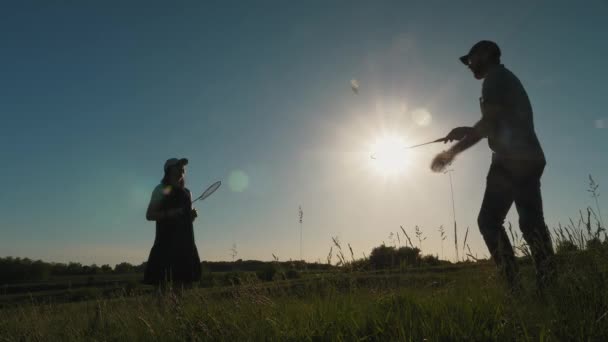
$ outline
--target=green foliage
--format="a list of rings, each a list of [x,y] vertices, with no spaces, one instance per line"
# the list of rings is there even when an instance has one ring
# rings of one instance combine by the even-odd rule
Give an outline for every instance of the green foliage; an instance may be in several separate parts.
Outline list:
[[[307,263],[303,261],[270,261],[248,260],[242,260],[240,259],[233,262],[225,261],[211,262],[213,261],[204,261],[200,263],[203,270],[207,270],[211,272],[228,272],[232,271],[253,272],[264,270],[269,263],[277,264],[284,268],[292,268],[301,271],[306,270],[313,271],[330,270],[334,268],[330,265],[318,263]]]
[[[401,247],[396,250],[396,257],[400,264],[404,263],[409,266],[418,265],[420,264],[420,257],[421,249],[414,247]]]
[[[263,281],[273,281],[278,272],[278,267],[271,263],[270,263],[263,265],[263,268],[257,271],[256,274],[259,279]]]
[[[587,241],[587,249],[592,250],[597,250],[602,248],[603,246],[602,242],[599,238],[595,237]]]
[[[202,262],[201,286],[208,288],[186,290],[172,289],[161,291],[140,284],[144,263],[138,266],[123,262],[113,269],[108,265],[57,264],[18,258],[0,258],[0,339],[10,341],[46,340],[69,341],[112,341],[135,340],[145,341],[270,340],[343,340],[390,341],[394,340],[553,341],[608,341],[608,241],[601,219],[588,207],[578,221],[554,230],[558,269],[557,278],[541,295],[534,288],[534,270],[528,254],[522,248],[521,277],[523,288],[516,296],[506,291],[492,263],[467,261],[452,266],[432,255],[421,256],[421,250],[414,247],[405,229],[400,227],[410,247],[395,247],[401,243],[399,234],[388,237],[393,246],[382,245],[373,249],[369,257],[357,260],[349,244],[350,258],[346,257],[338,240],[334,237],[327,264],[309,264],[302,261],[266,262],[252,260],[231,262]],[[590,188],[597,205],[597,186],[590,177]],[[334,246],[340,267],[330,266]],[[415,228],[420,247],[425,239],[420,228]],[[517,247],[522,241],[509,230]]]
[[[363,259],[358,259],[349,263],[350,269],[353,271],[367,271],[372,270],[372,268],[370,260],[365,258]]]
[[[558,242],[556,248],[556,253],[561,254],[569,253],[578,251],[578,247],[575,243],[570,240],[564,240]]]
[[[291,269],[287,271],[286,274],[285,273],[287,279],[299,279],[301,276],[300,272],[294,269]]]
[[[440,265],[440,261],[438,257],[436,256],[430,255],[426,255],[421,258],[421,260],[422,264],[432,266],[436,266]]]
[[[0,258],[0,283],[10,283],[47,280],[49,278],[51,271],[50,265],[39,260],[33,261],[27,258],[16,258],[9,257],[5,258]]]
[[[201,275],[201,277],[199,285],[202,287],[212,287],[216,285],[216,280],[213,273],[203,271]]]
[[[121,263],[116,265],[114,269],[114,272],[120,274],[127,273],[131,273],[136,272],[136,270],[134,266],[129,263],[125,262],[123,262]]]
[[[229,272],[224,274],[223,279],[223,284],[226,285],[240,285],[242,281],[242,275],[238,272]]]
[[[608,285],[607,249],[583,251],[559,258],[559,278],[541,298],[534,290],[534,268],[525,265],[522,269],[523,291],[516,297],[509,295],[497,279],[494,266],[489,263],[474,263],[419,269],[404,273],[369,272],[361,273],[335,272],[283,282],[248,283],[217,289],[199,289],[131,296],[126,290],[114,300],[100,298],[101,290],[91,289],[72,290],[70,296],[84,302],[64,304],[23,305],[18,308],[0,308],[0,336],[7,340],[115,341],[132,340],[148,341],[269,340],[344,340],[395,341],[399,340],[428,341],[464,340],[481,341],[559,341],[582,340],[600,341],[608,339],[608,294],[605,290]],[[229,276],[247,277],[248,273],[235,273]]]
[[[40,260],[34,261],[27,258],[19,258],[8,257],[4,258],[0,258],[0,284],[5,283],[15,283],[33,281],[43,281],[48,280],[52,277],[63,276],[73,276],[82,275],[90,276],[113,273],[121,274],[130,273],[143,273],[146,263],[137,266],[124,262],[117,265],[114,271],[109,265],[103,265],[100,267],[95,264],[89,265],[82,265],[81,263],[71,262],[67,264],[61,263],[48,263]]]

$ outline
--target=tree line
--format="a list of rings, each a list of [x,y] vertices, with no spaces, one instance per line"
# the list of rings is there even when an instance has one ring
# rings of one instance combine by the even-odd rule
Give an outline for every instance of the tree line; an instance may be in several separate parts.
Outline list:
[[[42,281],[47,280],[53,276],[69,276],[86,275],[109,274],[118,274],[144,272],[146,262],[136,266],[126,262],[119,263],[113,267],[107,264],[99,266],[95,264],[89,265],[83,265],[77,262],[63,263],[50,263],[39,260],[32,260],[28,258],[10,257],[0,258],[0,283],[11,283],[33,281]]]
[[[146,262],[136,265],[125,262],[117,264],[113,267],[107,264],[99,266],[95,264],[85,265],[76,262],[64,263],[45,262],[41,260],[32,260],[28,258],[11,257],[0,257],[0,284],[48,280],[52,277],[61,276],[74,276],[110,274],[144,273]],[[372,249],[369,257],[342,263],[341,266],[354,270],[378,270],[399,267],[410,267],[433,266],[451,262],[442,260],[432,255],[422,255],[420,248],[403,246],[402,247],[388,246],[383,244]],[[338,268],[330,263],[310,263],[298,260],[292,261],[273,261],[243,260],[239,259],[235,261],[201,261],[201,267],[204,273],[233,272],[253,272],[265,274],[274,269],[297,271],[328,271]],[[586,250],[596,250],[608,248],[608,239],[602,241],[597,237],[585,241],[581,240],[580,244],[573,238],[558,239],[556,243],[556,254],[566,254]]]
[[[33,260],[28,258],[10,257],[0,258],[0,284],[50,280],[51,277],[64,276],[74,276],[112,274],[143,273],[146,266],[146,261],[138,265],[133,265],[127,262],[118,263],[113,267],[107,264],[99,266],[95,264],[89,265],[85,265],[76,262],[64,263],[45,262],[41,260]],[[266,270],[269,265],[279,265],[285,269],[325,271],[334,267],[328,264],[314,263],[309,263],[302,261],[276,261],[272,262],[253,260],[242,260],[230,261],[232,262],[222,261],[215,262],[209,261],[203,261],[201,265],[203,272],[256,272]]]

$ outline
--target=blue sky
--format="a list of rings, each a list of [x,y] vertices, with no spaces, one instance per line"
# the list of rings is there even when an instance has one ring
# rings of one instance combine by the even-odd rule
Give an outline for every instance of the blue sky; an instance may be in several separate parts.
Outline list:
[[[452,127],[474,123],[479,117],[478,99],[481,85],[456,59],[480,39],[493,39],[503,48],[503,63],[523,81],[534,107],[536,129],[549,161],[542,183],[547,224],[553,226],[578,215],[578,210],[592,203],[585,189],[589,172],[604,188],[607,166],[608,118],[606,94],[608,47],[603,43],[608,29],[606,1],[590,1],[580,4],[553,1],[479,2],[416,1],[197,2],[37,2],[1,3],[0,9],[0,154],[4,184],[0,196],[0,255],[93,263],[143,262],[154,240],[154,225],[143,217],[152,190],[160,179],[165,158],[189,157],[188,186],[195,194],[219,178],[225,185],[209,199],[197,205],[200,215],[194,229],[202,260],[227,260],[233,243],[237,244],[238,258],[269,260],[274,253],[282,260],[299,257],[297,210],[301,204],[304,211],[304,257],[308,260],[326,259],[333,235],[352,246],[359,257],[384,241],[402,225],[411,232],[417,223],[428,236],[422,248],[428,253],[441,253],[437,227],[452,225],[448,176],[430,173],[427,165],[442,146],[429,146],[407,153],[407,169],[388,178],[376,171],[369,158],[369,144],[385,134],[400,136],[408,143],[424,142],[445,135]],[[488,254],[475,223],[491,153],[483,141],[453,164],[457,219],[461,228],[471,225],[470,245],[478,255]],[[433,120],[420,126],[411,113],[426,110]],[[246,175],[248,186],[237,188],[233,175]],[[361,83],[358,96],[349,89],[353,77]],[[446,259],[453,252],[446,243]],[[516,225],[513,211],[508,218]]]

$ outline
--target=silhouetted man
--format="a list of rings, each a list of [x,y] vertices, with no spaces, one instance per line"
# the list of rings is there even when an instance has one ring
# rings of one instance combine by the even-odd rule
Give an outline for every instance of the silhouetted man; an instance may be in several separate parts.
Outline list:
[[[436,155],[430,167],[436,172],[441,171],[452,162],[456,155],[471,147],[483,138],[487,138],[489,146],[493,152],[491,165],[487,178],[486,189],[478,218],[478,225],[488,248],[497,265],[513,288],[518,286],[518,271],[513,249],[503,226],[504,220],[512,204],[515,203],[519,216],[519,224],[524,238],[528,244],[535,264],[537,276],[537,284],[541,290],[550,281],[553,274],[553,249],[549,231],[544,221],[542,204],[540,179],[546,163],[544,154],[534,129],[532,108],[526,92],[518,78],[500,63],[501,52],[496,43],[489,41],[480,41],[472,47],[467,55],[460,57],[460,61],[470,68],[476,79],[483,79],[482,92],[480,103],[482,118],[472,127],[459,127],[452,130],[446,137],[447,141],[459,141],[448,150]]]

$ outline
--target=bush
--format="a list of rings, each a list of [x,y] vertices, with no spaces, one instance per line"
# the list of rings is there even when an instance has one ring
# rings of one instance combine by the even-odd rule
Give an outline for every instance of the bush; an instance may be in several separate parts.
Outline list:
[[[238,285],[242,284],[242,282],[243,278],[241,273],[237,272],[227,272],[229,273],[225,273],[223,277],[223,281],[224,285]]]
[[[262,269],[256,272],[257,277],[261,280],[264,281],[270,281],[274,280],[274,278],[278,271],[277,267],[271,264],[266,264]]]
[[[440,264],[440,261],[438,257],[431,255],[426,255],[421,258],[421,260],[422,264],[430,266],[436,266]]]
[[[118,274],[133,273],[135,272],[135,267],[129,263],[125,262],[123,262],[121,263],[116,265],[114,269],[114,272]]]
[[[371,251],[369,259],[370,263],[373,268],[378,269],[388,268],[394,266],[396,262],[395,257],[396,252],[394,247],[390,247],[383,245],[376,247]]]
[[[371,253],[369,259],[370,265],[375,269],[381,269],[393,267],[397,265],[405,265],[409,266],[418,265],[420,260],[420,249],[411,247],[402,247],[398,248],[381,245],[381,246],[374,248]]]
[[[599,238],[595,237],[587,241],[587,249],[592,250],[598,250],[602,248],[602,243]]]
[[[349,263],[350,266],[352,270],[359,271],[366,271],[371,269],[371,265],[369,259],[359,259]]]
[[[203,273],[200,280],[200,286],[203,287],[213,287],[215,284],[215,280],[212,273],[210,272],[203,272]]]
[[[296,270],[295,269],[291,269],[286,272],[286,278],[289,279],[297,279],[301,277],[300,273]]]
[[[396,251],[397,257],[400,263],[404,263],[407,265],[419,265],[420,259],[420,254],[421,250],[416,247],[401,247]]]
[[[572,241],[568,240],[561,240],[563,241],[558,241],[556,248],[556,253],[559,254],[574,252],[578,251],[578,248]]]

